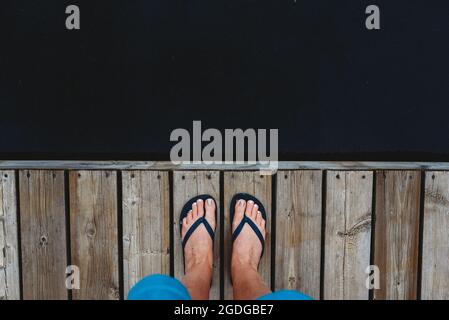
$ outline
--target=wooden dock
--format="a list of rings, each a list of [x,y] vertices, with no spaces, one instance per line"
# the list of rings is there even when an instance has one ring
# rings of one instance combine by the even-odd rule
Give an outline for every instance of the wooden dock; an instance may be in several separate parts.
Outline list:
[[[232,299],[229,265],[231,249],[229,207],[231,197],[238,192],[248,192],[259,198],[268,210],[267,239],[266,250],[260,265],[260,272],[273,289],[297,289],[318,299],[449,299],[449,171],[444,171],[444,165],[425,164],[401,166],[362,165],[310,164],[285,165],[273,176],[262,175],[254,168],[239,168],[235,170],[198,170],[158,165],[116,167],[118,163],[101,165],[75,164],[58,167],[57,163],[39,167],[32,163],[0,162],[0,299],[124,299],[131,286],[143,276],[154,273],[170,274],[180,278],[183,272],[178,220],[180,209],[186,201],[197,194],[208,193],[218,201],[218,217],[212,299]],[[66,268],[74,264],[80,269],[80,289],[68,290],[66,286]],[[366,286],[370,265],[378,266],[380,288],[371,290]]]

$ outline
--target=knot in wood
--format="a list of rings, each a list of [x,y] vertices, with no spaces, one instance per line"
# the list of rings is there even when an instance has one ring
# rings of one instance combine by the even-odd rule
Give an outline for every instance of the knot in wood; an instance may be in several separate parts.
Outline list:
[[[86,233],[88,237],[93,238],[95,236],[96,232],[96,228],[94,223],[88,223],[86,229]]]
[[[47,245],[48,241],[47,237],[44,235],[43,234],[40,238],[39,244],[42,246]]]

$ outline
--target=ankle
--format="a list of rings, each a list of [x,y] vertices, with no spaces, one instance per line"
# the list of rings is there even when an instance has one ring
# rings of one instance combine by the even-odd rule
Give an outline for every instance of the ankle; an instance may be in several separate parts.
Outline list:
[[[233,257],[231,261],[231,276],[234,278],[239,275],[258,274],[258,265],[252,262],[248,259],[241,259]]]
[[[197,273],[202,275],[207,278],[208,275],[212,276],[213,270],[213,265],[211,260],[207,258],[203,258],[205,259],[192,259],[191,261],[187,262],[186,263],[185,268],[185,272],[186,274],[191,273]]]
[[[193,300],[199,300],[197,299],[205,300],[209,300],[209,293],[212,281],[212,275],[209,276],[203,272],[196,270],[186,274],[180,279],[189,292],[190,295]]]

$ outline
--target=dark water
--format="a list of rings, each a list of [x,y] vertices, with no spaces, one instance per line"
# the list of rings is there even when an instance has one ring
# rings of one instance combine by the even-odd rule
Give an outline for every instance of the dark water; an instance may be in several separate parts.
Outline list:
[[[204,128],[278,128],[281,159],[449,160],[449,2],[445,0],[348,1],[344,0],[251,1],[247,0],[180,1],[166,0],[77,0],[81,13],[81,30],[69,31],[65,28],[65,6],[76,2],[61,0],[2,0],[0,10],[0,158],[56,158],[167,159],[172,144],[169,140],[170,132],[177,127],[192,128],[192,120],[201,120]],[[381,12],[381,30],[370,31],[365,28],[365,7],[377,3]]]

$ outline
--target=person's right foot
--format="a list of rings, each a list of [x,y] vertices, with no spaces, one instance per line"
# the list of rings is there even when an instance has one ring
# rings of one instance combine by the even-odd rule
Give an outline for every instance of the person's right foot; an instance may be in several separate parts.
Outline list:
[[[190,293],[191,298],[195,300],[199,299],[204,300],[208,300],[213,271],[213,241],[204,224],[200,224],[194,231],[186,242],[184,250],[185,264],[185,275],[181,280]],[[204,217],[214,231],[215,229],[216,221],[215,215],[216,205],[213,199],[209,198],[204,202],[201,198],[192,204],[192,208],[182,222],[181,236],[183,240],[188,231],[198,219]]]
[[[186,244],[184,249],[185,263],[185,271],[186,275],[193,269],[202,268],[200,269],[212,270],[213,264],[213,242],[203,223],[192,233]],[[207,221],[213,230],[215,230],[215,214],[216,206],[213,199],[207,199],[205,203],[201,198],[192,204],[192,208],[182,222],[182,228],[181,235],[183,240],[187,232],[198,219],[204,216]],[[206,272],[202,273],[206,278]],[[209,272],[207,272],[207,276],[209,277]],[[212,275],[210,271],[210,278]]]
[[[254,230],[246,223],[238,236],[234,241],[231,260],[231,266],[232,274],[235,269],[242,268],[251,268],[257,271],[262,251],[262,245]],[[234,218],[232,224],[232,233],[236,229],[245,215],[254,222],[262,234],[264,238],[266,233],[265,226],[265,221],[262,216],[257,205],[251,200],[247,201],[240,199],[236,204]]]

